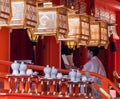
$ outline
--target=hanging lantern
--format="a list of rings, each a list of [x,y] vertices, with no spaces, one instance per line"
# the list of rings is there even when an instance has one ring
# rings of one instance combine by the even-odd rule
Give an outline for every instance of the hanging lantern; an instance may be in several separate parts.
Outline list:
[[[68,47],[68,48],[73,49],[76,45],[77,44],[73,41],[68,41],[66,42]]]
[[[109,42],[108,31],[108,25],[106,21],[100,21],[100,28],[101,26],[100,30],[101,28],[100,33],[100,46],[105,46],[103,47],[107,48]]]
[[[102,46],[106,47],[108,44],[108,27],[107,29],[108,25],[107,27],[107,22],[102,20],[100,21],[91,21],[90,24],[90,38],[88,42],[88,46]]]
[[[80,15],[80,29],[79,33],[80,31],[80,36],[78,46],[82,45],[86,46],[89,39],[90,33],[90,17],[88,15],[84,14]]]
[[[89,33],[90,35],[89,30],[90,32],[89,28],[90,30],[89,21],[89,16],[86,14],[73,14],[69,15],[69,28],[70,30],[69,31],[68,38],[72,38],[73,39],[74,37],[75,43],[76,41],[78,46],[83,45],[87,46],[85,45],[87,45],[88,38],[89,40]]]
[[[66,37],[58,39],[62,41],[73,42],[78,42],[79,36],[80,36],[79,33],[79,27],[80,23],[79,19],[79,15],[75,14],[71,14],[73,15],[68,15],[68,19],[69,31]]]
[[[97,21],[91,21],[90,24],[90,37],[87,45],[90,46],[99,46],[100,42],[100,23]]]
[[[55,36],[57,41],[58,39],[63,38],[64,38],[68,32],[68,16],[67,12],[68,14],[68,9],[63,6],[59,6],[53,7],[49,5],[50,6],[41,7],[37,10],[39,10],[38,15],[39,13],[39,25],[37,29],[38,30],[35,30],[34,34],[45,36]]]
[[[11,0],[0,0],[0,26],[2,26],[2,24],[8,24],[11,18],[11,9],[10,5],[11,1],[10,3]]]
[[[77,45],[77,46],[84,45],[86,46],[87,44],[87,42],[89,38],[89,16],[86,14],[69,14],[68,20],[69,26],[69,30],[68,35],[64,38],[63,38],[59,40],[66,41],[73,41],[78,44]]]
[[[11,0],[11,9],[12,17],[9,24],[3,24],[3,26],[5,26],[13,28],[33,28],[37,27],[37,7],[38,5],[37,0]]]

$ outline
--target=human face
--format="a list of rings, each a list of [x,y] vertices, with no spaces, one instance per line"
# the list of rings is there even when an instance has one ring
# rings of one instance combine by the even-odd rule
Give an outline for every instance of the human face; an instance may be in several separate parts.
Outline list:
[[[92,57],[92,53],[89,49],[87,53],[87,58],[91,59],[90,58]]]

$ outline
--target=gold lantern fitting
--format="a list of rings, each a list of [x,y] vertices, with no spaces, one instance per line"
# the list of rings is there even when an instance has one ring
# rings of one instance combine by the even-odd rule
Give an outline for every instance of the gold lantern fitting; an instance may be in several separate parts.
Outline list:
[[[33,30],[31,29],[27,29],[27,33],[29,38],[31,42],[36,43],[38,42],[39,36],[40,35],[35,35]]]

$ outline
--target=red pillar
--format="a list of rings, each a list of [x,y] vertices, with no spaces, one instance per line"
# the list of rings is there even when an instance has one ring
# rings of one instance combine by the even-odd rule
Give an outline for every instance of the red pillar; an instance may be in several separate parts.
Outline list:
[[[117,47],[116,58],[116,64],[115,69],[118,73],[120,76],[120,39],[118,40],[116,40]],[[116,18],[117,22],[116,20],[117,26],[117,33],[120,38],[120,11],[117,11],[116,14]]]

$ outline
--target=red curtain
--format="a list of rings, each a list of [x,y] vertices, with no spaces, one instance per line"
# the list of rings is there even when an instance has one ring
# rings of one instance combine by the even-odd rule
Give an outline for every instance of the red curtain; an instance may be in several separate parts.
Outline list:
[[[28,34],[27,36],[27,31],[24,29],[15,29],[11,32],[10,37],[10,59],[11,61],[18,60],[25,60],[29,59],[30,60],[34,60],[33,53],[33,46],[30,40],[29,39]]]

